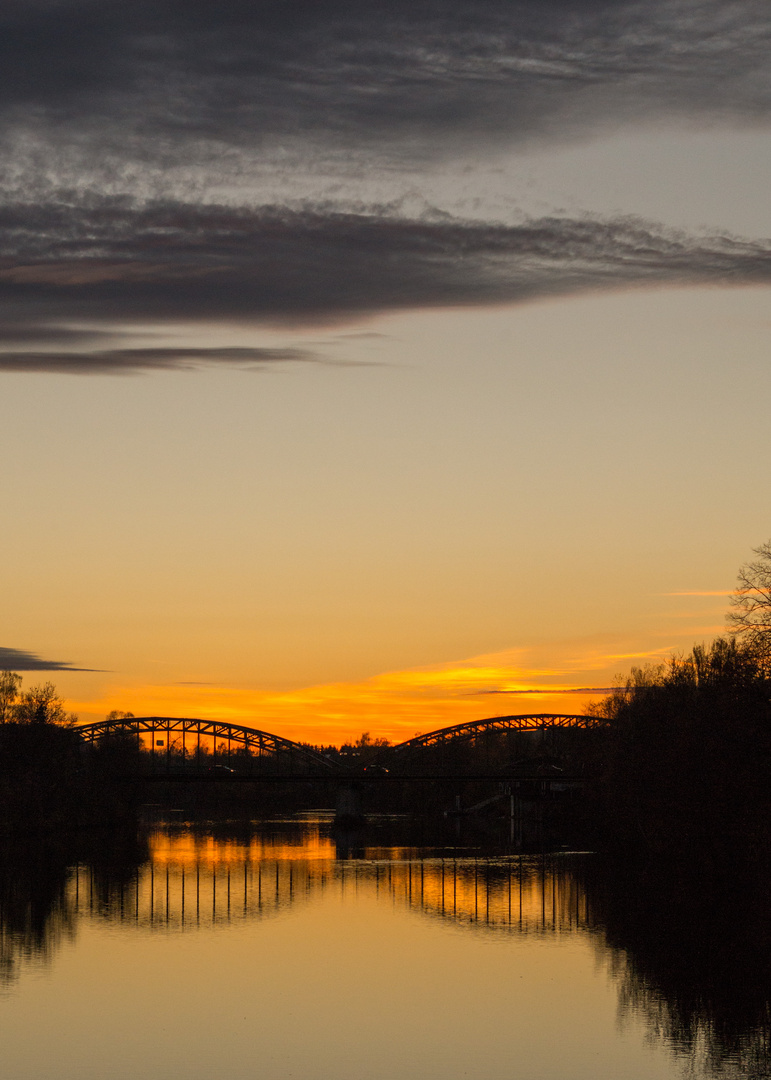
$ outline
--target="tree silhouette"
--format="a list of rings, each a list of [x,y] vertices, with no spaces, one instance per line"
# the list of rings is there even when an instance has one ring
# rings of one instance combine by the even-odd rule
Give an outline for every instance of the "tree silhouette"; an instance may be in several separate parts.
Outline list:
[[[771,680],[766,662],[753,647],[733,637],[694,647],[689,655],[672,657],[666,665],[634,670],[624,686],[588,711],[606,722],[605,763],[599,792],[602,828],[622,842],[659,850],[681,843],[702,845],[717,856],[731,850],[742,838],[760,850],[769,841],[771,818]]]
[[[738,572],[738,586],[730,601],[731,609],[727,615],[727,625],[733,635],[739,635],[755,649],[767,657],[771,656],[771,539],[752,550],[758,558],[743,565]]]
[[[58,695],[55,687],[52,683],[48,682],[32,687],[21,695],[19,702],[13,709],[13,719],[19,723],[34,724],[50,724],[62,726],[73,726],[78,718],[73,714],[66,712],[63,701]]]
[[[15,719],[14,712],[22,679],[20,675],[10,671],[1,671],[0,676],[0,723],[5,723]]]

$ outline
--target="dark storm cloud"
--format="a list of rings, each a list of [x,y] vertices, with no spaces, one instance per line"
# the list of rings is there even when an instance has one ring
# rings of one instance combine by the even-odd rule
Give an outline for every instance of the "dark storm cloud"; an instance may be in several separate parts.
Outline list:
[[[140,327],[150,321],[201,320],[290,325],[337,322],[372,313],[429,307],[510,303],[532,298],[643,284],[743,284],[771,282],[771,241],[744,241],[726,236],[693,236],[637,220],[542,218],[513,226],[456,219],[442,213],[409,220],[382,209],[353,213],[320,208],[290,211],[282,207],[242,208],[166,203],[139,205],[124,201],[91,199],[88,204],[14,205],[0,211],[0,368],[93,371],[195,366],[208,362],[244,364],[319,359],[305,350],[121,348],[97,347],[100,326],[115,320]],[[94,348],[77,347],[78,330],[65,329],[70,324],[85,323],[94,337]],[[56,342],[57,326],[65,325],[62,341]]]
[[[88,671],[95,670],[74,667],[68,662],[52,661],[46,660],[26,651],[0,647],[0,670],[23,671]]]
[[[343,146],[371,145],[416,157],[457,148],[458,140],[567,134],[606,121],[680,112],[765,118],[771,99],[771,6],[764,0],[444,0],[130,0],[5,0],[0,13],[0,126],[52,136],[150,163],[190,158],[200,140],[251,147],[297,138]]]

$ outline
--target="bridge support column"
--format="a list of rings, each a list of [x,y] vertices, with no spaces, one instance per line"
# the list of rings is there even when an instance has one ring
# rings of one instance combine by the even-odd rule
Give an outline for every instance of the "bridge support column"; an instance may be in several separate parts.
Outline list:
[[[347,827],[363,824],[364,819],[361,784],[353,783],[341,785],[337,788],[335,824],[340,826]]]
[[[519,789],[519,783],[516,786],[516,793],[510,794],[510,842],[521,850],[523,843],[523,808],[521,796]]]

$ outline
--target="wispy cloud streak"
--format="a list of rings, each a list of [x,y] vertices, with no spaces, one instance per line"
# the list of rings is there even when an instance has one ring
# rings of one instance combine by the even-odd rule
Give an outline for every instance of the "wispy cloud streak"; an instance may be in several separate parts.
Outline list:
[[[497,688],[478,691],[476,693],[485,694],[528,695],[546,695],[599,694],[606,694],[611,693],[617,688],[612,686],[598,687],[585,687],[569,688],[554,685],[545,687],[521,689]]]
[[[322,358],[308,350],[235,347],[229,348],[143,348],[100,350],[85,352],[50,351],[46,352],[34,351],[17,352],[0,350],[0,371],[31,372],[45,372],[63,374],[131,374],[162,370],[193,370],[215,364],[258,370],[272,364],[291,362],[319,362]]]
[[[733,595],[737,590],[686,590],[684,591],[679,591],[663,593],[661,595],[665,596],[680,597],[724,597]]]

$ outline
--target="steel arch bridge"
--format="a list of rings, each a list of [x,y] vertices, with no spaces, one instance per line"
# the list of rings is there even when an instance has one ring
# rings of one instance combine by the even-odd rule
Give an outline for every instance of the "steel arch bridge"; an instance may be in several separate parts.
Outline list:
[[[234,744],[247,750],[253,755],[260,758],[271,757],[275,759],[288,756],[290,760],[327,772],[337,771],[338,767],[317,751],[288,739],[251,727],[221,721],[189,718],[150,716],[111,719],[79,726],[76,730],[87,743],[94,743],[106,736],[117,734],[135,734],[139,740],[142,735],[151,735],[154,753],[157,735],[165,735],[163,751],[168,756],[172,734],[181,736],[181,748],[185,757],[188,736],[196,751],[200,747],[202,739],[212,739],[215,746],[224,741],[229,748]]]
[[[587,729],[596,727],[602,722],[593,717],[582,715],[546,713],[502,716],[467,722],[442,728],[410,739],[387,749],[381,758],[395,758],[414,750],[445,745],[454,742],[472,739],[484,733],[496,731],[533,731],[557,728]]]

